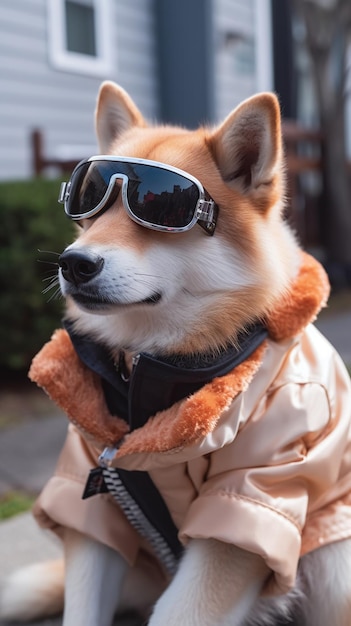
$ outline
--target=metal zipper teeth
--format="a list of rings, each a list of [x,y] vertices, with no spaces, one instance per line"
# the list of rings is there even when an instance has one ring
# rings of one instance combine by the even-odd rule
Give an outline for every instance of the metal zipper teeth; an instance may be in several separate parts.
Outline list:
[[[149,541],[157,556],[171,575],[174,575],[177,568],[178,562],[164,538],[160,533],[149,521],[137,503],[126,489],[115,468],[103,467],[103,474],[108,490],[115,498],[130,523],[137,532]]]

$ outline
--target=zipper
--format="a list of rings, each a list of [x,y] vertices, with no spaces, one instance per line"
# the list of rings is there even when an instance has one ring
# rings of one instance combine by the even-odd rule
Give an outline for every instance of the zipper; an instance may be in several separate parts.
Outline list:
[[[146,539],[152,548],[156,556],[163,565],[168,573],[173,577],[178,565],[178,559],[164,537],[150,521],[134,498],[129,492],[119,474],[118,469],[111,466],[118,453],[118,446],[107,446],[100,455],[98,460],[104,479],[108,491],[116,501],[131,525],[139,535]],[[115,365],[116,369],[123,381],[133,384],[132,379],[135,370],[140,360],[141,354],[134,355],[132,358],[132,369],[130,373],[127,370],[125,362],[125,354],[122,350],[119,355],[119,360]]]
[[[117,468],[112,467],[112,463],[118,451],[118,447],[106,447],[99,457],[99,465],[102,469],[102,472],[106,486],[109,492],[115,500],[136,532],[146,539],[153,549],[157,557],[172,577],[178,567],[178,559],[171,549],[164,537],[149,520],[137,502],[129,492],[123,482],[118,472]]]
[[[132,375],[134,371],[134,370],[138,364],[141,356],[141,354],[137,354],[132,357]]]
[[[125,359],[125,352],[120,349],[118,361],[115,364],[115,368],[118,373],[123,381],[129,383],[135,369],[139,362],[141,354],[134,355],[132,358],[132,369],[130,374],[126,366]]]
[[[178,560],[163,536],[152,524],[146,516],[138,504],[128,491],[119,475],[118,469],[104,466],[102,470],[104,479],[109,492],[115,499],[131,525],[141,536],[147,540],[153,549],[157,557],[169,573],[173,576],[178,566]]]
[[[110,447],[106,446],[100,455],[98,459],[99,466],[104,469],[112,466],[112,462],[114,459],[118,451],[118,447]]]

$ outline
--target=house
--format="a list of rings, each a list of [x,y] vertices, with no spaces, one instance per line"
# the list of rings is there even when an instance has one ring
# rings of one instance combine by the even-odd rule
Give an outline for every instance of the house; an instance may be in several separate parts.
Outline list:
[[[93,127],[93,114],[98,87],[102,80],[111,79],[121,84],[132,96],[147,118],[195,126],[200,122],[214,122],[222,118],[242,99],[258,91],[274,88],[272,53],[271,0],[116,0],[2,0],[0,7],[0,69],[1,85],[0,112],[0,180],[29,178],[34,172],[32,138],[33,129],[40,129],[45,155],[64,160],[78,160],[97,151]]]

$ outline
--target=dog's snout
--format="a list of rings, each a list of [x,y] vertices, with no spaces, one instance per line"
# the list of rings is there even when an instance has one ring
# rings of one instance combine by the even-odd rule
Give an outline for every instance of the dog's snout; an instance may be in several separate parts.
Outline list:
[[[76,285],[88,282],[98,275],[101,271],[104,263],[104,259],[98,255],[94,255],[90,253],[71,249],[63,252],[59,258],[59,265],[64,279]]]

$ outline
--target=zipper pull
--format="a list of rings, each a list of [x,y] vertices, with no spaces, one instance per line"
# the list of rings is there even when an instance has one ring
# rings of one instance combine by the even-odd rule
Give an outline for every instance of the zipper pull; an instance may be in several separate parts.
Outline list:
[[[140,359],[141,354],[137,354],[132,357],[132,372],[138,364]]]
[[[115,456],[118,450],[117,447],[106,447],[100,455],[98,461],[100,467],[105,468],[110,467]]]
[[[124,382],[129,383],[132,374],[140,359],[140,353],[132,357],[132,370],[133,371],[129,372],[125,362],[125,352],[121,349],[119,355],[118,363],[115,363],[115,367],[117,372],[119,373],[121,378]]]

